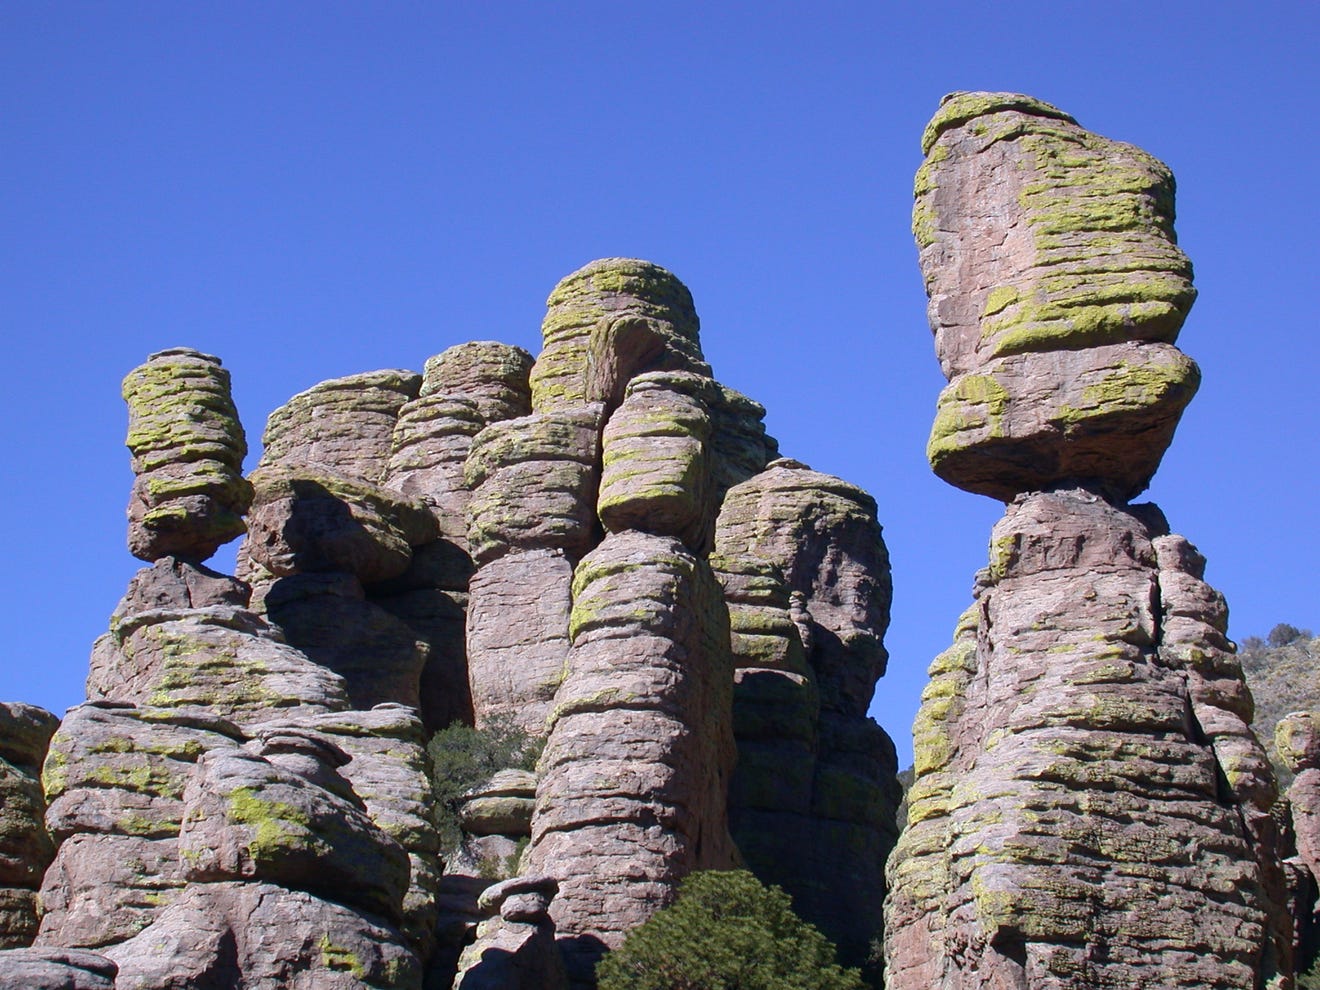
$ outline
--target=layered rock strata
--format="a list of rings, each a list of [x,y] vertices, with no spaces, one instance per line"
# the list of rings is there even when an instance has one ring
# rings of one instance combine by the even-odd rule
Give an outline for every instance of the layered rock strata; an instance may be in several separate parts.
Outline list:
[[[888,564],[871,499],[855,487],[777,457],[760,405],[715,381],[702,355],[691,295],[671,273],[643,261],[606,258],[566,277],[550,297],[540,358],[492,341],[458,345],[426,361],[425,374],[388,370],[340,378],[301,392],[270,416],[258,469],[241,479],[242,435],[218,361],[190,351],[163,352],[132,376],[130,442],[144,492],[160,459],[175,480],[216,459],[241,499],[163,503],[177,526],[137,527],[145,560],[93,650],[86,703],[73,709],[51,740],[39,794],[37,752],[15,726],[0,723],[0,769],[16,768],[0,822],[0,871],[21,890],[26,921],[0,920],[37,946],[0,957],[0,978],[154,990],[175,986],[591,988],[598,957],[671,899],[687,872],[742,862],[729,830],[729,792],[746,826],[758,815],[783,834],[771,843],[744,826],[746,855],[768,879],[787,878],[802,912],[859,955],[879,923],[874,897],[898,799],[892,746],[864,712],[886,661],[881,641],[889,610]],[[544,750],[537,771],[501,769],[443,809],[435,808],[427,741],[454,721],[477,727],[476,743],[508,732]],[[200,565],[218,544],[217,504],[246,527],[235,579]],[[748,772],[733,780],[738,747]],[[791,780],[770,780],[775,759]]]
[[[35,706],[17,703],[0,703],[0,950],[30,946],[36,934],[38,921],[37,891],[43,875],[54,855],[54,847],[45,825],[45,802],[40,776],[50,739],[60,722],[55,716]]]
[[[218,358],[186,348],[175,348],[154,354],[124,379],[122,392],[129,409],[128,443],[135,477],[128,509],[128,543],[131,554],[150,562],[168,554],[197,562],[211,557],[219,547],[245,532],[242,518],[252,500],[251,486],[242,478],[242,463],[247,449],[244,433],[230,394],[230,377]]]
[[[1194,296],[1190,264],[1173,237],[1173,178],[1166,166],[1139,149],[1091,134],[1057,108],[1017,94],[959,93],[946,98],[922,137],[926,159],[917,176],[913,221],[941,367],[950,383],[940,397],[927,453],[937,474],[954,485],[1008,501],[1017,493],[1080,477],[1099,482],[1116,498],[1130,498],[1146,488],[1200,379],[1197,366],[1173,346]]]
[[[914,730],[916,761],[906,829],[890,862],[886,930],[887,985],[891,990],[984,987],[1097,988],[1287,985],[1290,962],[1273,820],[1274,782],[1265,754],[1249,728],[1253,705],[1228,639],[1224,599],[1203,581],[1204,560],[1155,507],[1127,504],[1151,477],[1195,384],[1195,367],[1171,346],[1193,296],[1186,260],[1173,244],[1171,175],[1139,150],[1091,135],[1056,108],[1013,94],[957,94],[946,99],[926,133],[914,215],[937,350],[950,385],[941,396],[929,454],[936,472],[961,488],[1011,501],[992,535],[989,566],[977,576],[974,605],[959,621],[953,646],[934,661]]]
[[[1320,955],[1320,712],[1297,712],[1289,715],[1277,724],[1275,738],[1276,748],[1287,767],[1296,775],[1287,795],[1296,855],[1289,862],[1294,921],[1294,945],[1297,952],[1297,972],[1308,970]]]
[[[734,724],[740,758],[730,799],[731,827],[747,863],[764,881],[777,883],[793,896],[796,910],[831,937],[848,963],[862,963],[880,932],[884,863],[897,837],[894,820],[882,812],[897,805],[896,756],[891,739],[865,714],[888,658],[881,639],[888,624],[891,593],[888,561],[873,499],[855,486],[783,458],[727,493],[716,526],[717,567],[729,602],[735,665]]]

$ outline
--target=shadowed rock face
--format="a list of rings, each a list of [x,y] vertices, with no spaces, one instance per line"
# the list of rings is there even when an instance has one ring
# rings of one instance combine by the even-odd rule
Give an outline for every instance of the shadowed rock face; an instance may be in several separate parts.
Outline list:
[[[36,894],[44,872],[53,858],[54,848],[44,823],[45,802],[40,779],[40,771],[50,739],[60,723],[55,716],[35,706],[15,703],[0,703],[0,949],[21,948],[31,944],[36,934],[38,919]]]
[[[1320,930],[1320,901],[1315,893],[1320,886],[1320,714],[1313,712],[1296,712],[1280,721],[1276,729],[1276,748],[1288,767],[1296,776],[1287,793],[1296,848],[1295,862],[1290,862],[1294,917],[1294,944],[1299,951],[1298,971],[1312,964],[1317,953]]]
[[[922,138],[926,160],[917,175],[913,225],[930,302],[929,316],[942,369],[951,384],[942,392],[927,452],[938,475],[961,488],[1003,499],[1069,479],[1090,481],[1117,497],[1130,498],[1146,488],[1199,381],[1197,366],[1172,346],[1195,296],[1189,262],[1176,245],[1173,230],[1173,178],[1165,166],[1139,149],[1091,134],[1057,108],[1017,94],[959,93],[947,97]]]
[[[128,443],[135,477],[128,511],[130,552],[147,562],[171,555],[195,561],[207,560],[219,547],[245,532],[242,518],[252,498],[250,485],[241,477],[242,462],[247,450],[244,433],[230,395],[230,377],[217,358],[184,347],[158,352],[124,378],[123,395],[129,409]]]
[[[945,101],[926,133],[914,218],[938,353],[950,384],[941,397],[929,454],[937,474],[968,490],[1012,500],[991,538],[989,565],[977,577],[974,604],[959,621],[953,646],[934,661],[914,729],[915,770],[906,828],[890,861],[885,943],[889,990],[990,988],[1259,987],[1291,971],[1272,808],[1276,789],[1266,756],[1249,728],[1253,707],[1226,631],[1226,604],[1203,580],[1204,558],[1153,507],[1126,504],[1152,475],[1195,384],[1195,368],[1171,346],[1192,297],[1187,261],[1173,245],[1171,175],[1139,150],[1091,136],[1056,108],[1012,94],[956,94]]]
[[[890,586],[888,559],[871,497],[854,486],[785,458],[727,492],[716,526],[714,562],[729,603],[735,665],[734,724],[740,757],[730,798],[731,829],[750,869],[793,895],[795,908],[834,940],[848,963],[861,963],[881,931],[885,862],[897,836],[890,809],[898,806],[897,761],[891,739],[865,714],[888,657],[881,642],[889,620]]]

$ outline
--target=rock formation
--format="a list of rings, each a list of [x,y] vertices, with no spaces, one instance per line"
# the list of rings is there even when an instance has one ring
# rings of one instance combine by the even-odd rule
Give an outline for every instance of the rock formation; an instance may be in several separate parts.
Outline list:
[[[129,506],[129,549],[135,556],[151,562],[167,554],[195,562],[209,558],[218,547],[244,532],[242,517],[251,501],[251,488],[241,475],[247,442],[231,398],[229,376],[217,358],[184,347],[153,353],[146,363],[125,377],[122,394],[130,409],[127,443],[132,456],[135,479]]]
[[[797,897],[799,909],[860,960],[880,927],[878,891],[898,800],[893,745],[865,713],[884,662],[890,574],[873,501],[856,487],[778,457],[760,405],[717,383],[702,356],[692,298],[675,276],[648,262],[606,258],[566,277],[550,296],[540,358],[497,342],[462,343],[426,361],[424,374],[390,369],[334,379],[297,394],[268,418],[259,466],[242,478],[243,436],[219,360],[180,348],[154,355],[125,381],[135,477],[129,546],[150,564],[135,575],[92,654],[85,702],[57,720],[25,705],[0,709],[0,938],[0,983],[152,990],[170,987],[591,988],[598,957],[668,901],[689,871],[749,863]],[[455,721],[489,734],[515,732],[544,749],[536,772],[506,767],[464,793],[454,808],[436,807],[427,743]],[[244,533],[235,579],[201,565],[221,543]],[[792,787],[772,781],[772,763],[791,750]],[[441,814],[463,838],[442,849]]]
[[[45,802],[39,773],[51,738],[59,723],[55,716],[35,706],[15,703],[0,704],[0,949],[30,946],[37,930],[38,915],[36,894],[43,875],[54,855],[54,848],[44,822]]]
[[[891,860],[886,936],[887,984],[891,990],[984,987],[1254,987],[1285,985],[1291,970],[1271,809],[1275,784],[1265,755],[1249,728],[1253,707],[1226,632],[1224,599],[1203,582],[1204,559],[1149,505],[1130,505],[1154,472],[1199,378],[1195,365],[1172,346],[1193,296],[1189,265],[1173,241],[1172,177],[1164,166],[1137,149],[1092,135],[1054,107],[1014,94],[962,93],[946,98],[925,133],[913,215],[937,352],[950,384],[941,394],[928,452],[936,473],[957,486],[1010,503],[992,535],[989,565],[977,577],[974,604],[959,622],[953,646],[934,661],[914,731],[916,764],[906,829]]]
[[[1297,712],[1286,716],[1276,727],[1276,747],[1287,768],[1296,775],[1287,796],[1296,854],[1284,865],[1288,867],[1294,922],[1294,947],[1297,953],[1297,971],[1302,972],[1311,967],[1320,955],[1320,712]]]

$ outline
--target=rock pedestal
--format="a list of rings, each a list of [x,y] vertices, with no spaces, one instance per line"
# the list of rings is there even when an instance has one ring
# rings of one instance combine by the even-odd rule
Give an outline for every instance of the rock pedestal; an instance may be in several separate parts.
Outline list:
[[[959,622],[953,647],[935,660],[914,729],[916,763],[906,829],[890,862],[885,944],[889,990],[957,988],[1261,987],[1290,973],[1289,943],[1271,807],[1275,796],[1271,767],[1250,729],[1252,703],[1228,639],[1224,599],[1203,581],[1204,560],[1155,507],[1128,504],[1152,476],[1198,379],[1195,366],[1171,345],[1191,302],[1190,267],[1173,240],[1172,178],[1164,166],[1137,149],[1089,134],[1057,108],[1014,94],[961,93],[947,98],[926,132],[913,215],[938,355],[950,384],[941,395],[928,454],[938,475],[963,488],[1011,502],[992,534],[989,565],[977,577],[974,605]]]

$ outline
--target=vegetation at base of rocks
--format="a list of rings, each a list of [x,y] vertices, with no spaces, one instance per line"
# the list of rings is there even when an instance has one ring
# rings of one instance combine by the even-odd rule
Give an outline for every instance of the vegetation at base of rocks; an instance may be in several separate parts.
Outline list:
[[[1270,757],[1282,794],[1292,782],[1293,775],[1279,758],[1274,743],[1275,727],[1282,718],[1291,712],[1320,710],[1320,638],[1314,637],[1310,629],[1301,629],[1286,623],[1280,623],[1273,628],[1265,639],[1255,636],[1246,637],[1240,644],[1239,660],[1255,702],[1254,730]]]
[[[462,840],[459,811],[463,795],[501,770],[509,769],[534,770],[545,740],[534,738],[507,718],[492,720],[486,728],[478,729],[457,721],[434,735],[428,744],[437,824],[442,852],[447,853],[457,849]]]
[[[600,990],[865,990],[859,971],[837,965],[834,947],[819,931],[793,913],[790,896],[776,886],[765,887],[749,871],[695,872],[681,883],[676,901],[630,933],[621,947],[603,959],[596,970]]]
[[[1306,972],[1298,975],[1296,983],[1297,990],[1320,990],[1320,959]]]

